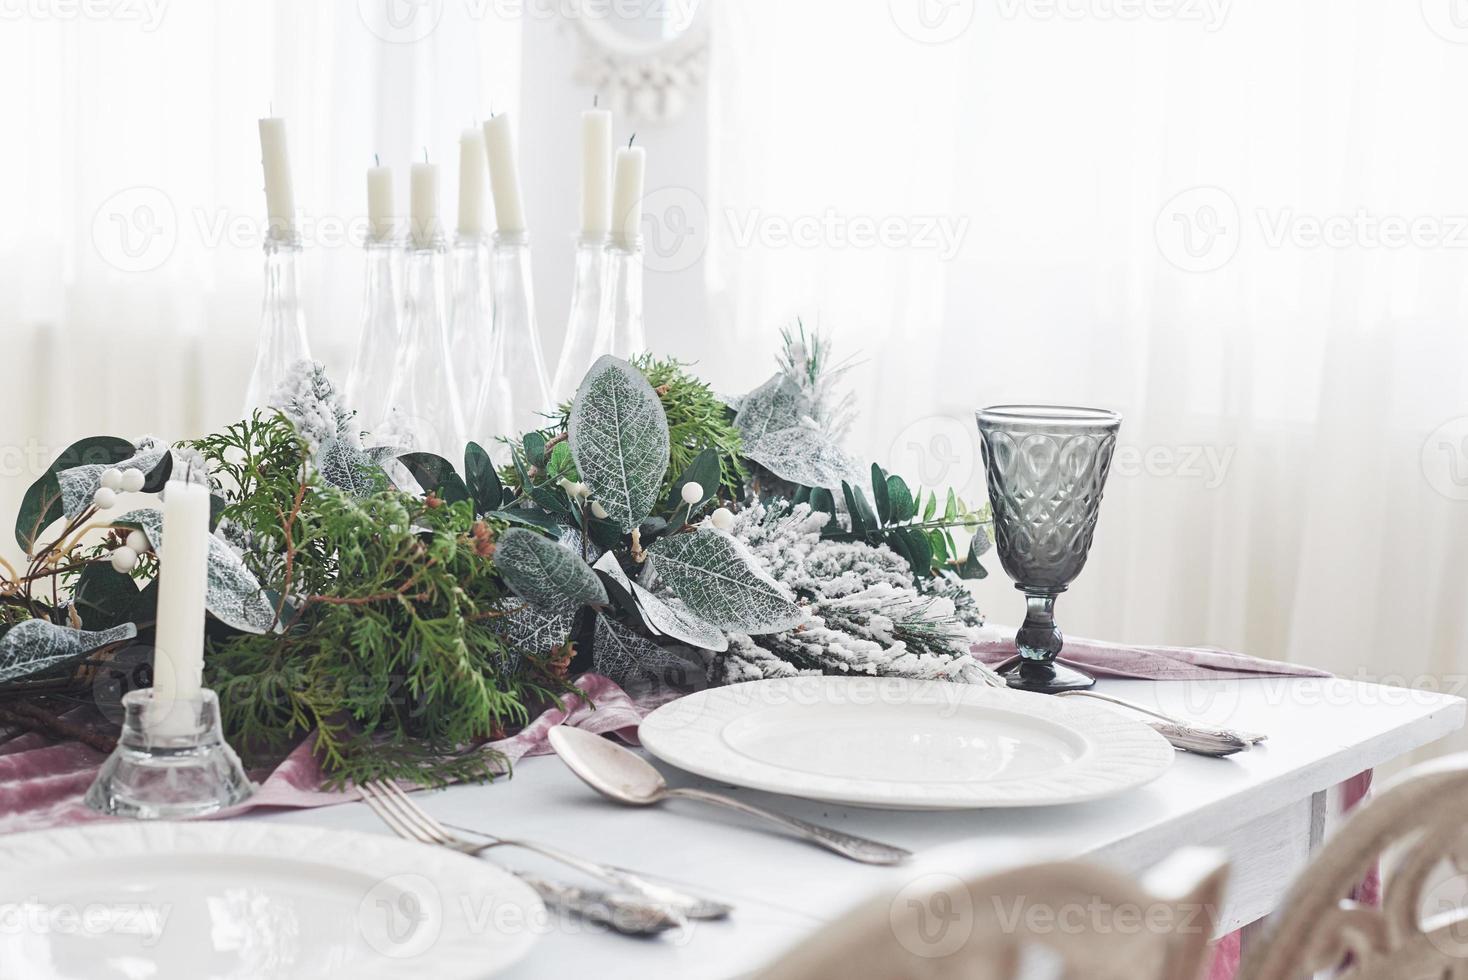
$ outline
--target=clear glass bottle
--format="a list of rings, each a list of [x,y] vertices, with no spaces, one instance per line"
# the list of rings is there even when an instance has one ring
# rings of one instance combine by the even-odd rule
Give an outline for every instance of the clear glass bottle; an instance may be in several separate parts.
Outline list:
[[[247,389],[244,412],[247,417],[256,409],[263,408],[277,387],[297,362],[311,359],[304,316],[299,295],[299,269],[302,247],[299,237],[279,238],[273,233],[265,240],[265,289],[262,307],[262,319],[256,360]]]
[[[589,367],[601,355],[610,352],[610,333],[602,330],[602,301],[606,267],[606,236],[583,236],[576,241],[573,289],[568,324],[551,390],[554,403],[558,406],[571,399]]]
[[[460,232],[456,238],[450,256],[452,290],[448,340],[449,351],[453,359],[459,391],[467,412],[476,406],[494,355],[494,295],[491,256],[488,238],[481,234],[467,234]],[[502,433],[480,431],[475,427],[476,419],[470,416],[465,419],[470,423],[469,438],[484,443]]]
[[[434,452],[459,466],[467,438],[467,429],[452,356],[448,344],[448,310],[445,281],[446,250],[441,237],[426,245],[410,245],[405,254],[404,298],[401,335],[397,355],[397,368],[389,390],[387,418],[381,433],[374,433],[376,442],[396,445],[407,451]]]
[[[376,432],[382,425],[387,413],[389,392],[398,368],[400,336],[401,292],[399,287],[401,244],[392,238],[366,240],[364,245],[365,261],[365,283],[358,348],[345,390],[346,406],[356,411],[358,424],[368,432]]]
[[[475,433],[512,437],[548,425],[545,414],[553,410],[536,318],[529,241],[527,233],[495,233],[493,245],[494,312],[492,334],[494,340],[490,370],[482,382],[472,429]]]
[[[643,241],[640,236],[630,240],[613,236],[606,248],[606,266],[600,323],[606,339],[601,346],[601,353],[609,353],[624,359],[643,353],[646,349],[643,313],[643,270],[644,264]]]

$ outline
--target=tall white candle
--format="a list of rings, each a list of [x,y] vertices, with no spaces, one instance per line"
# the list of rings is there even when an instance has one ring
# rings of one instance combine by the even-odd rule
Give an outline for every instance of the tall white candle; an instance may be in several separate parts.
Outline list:
[[[437,165],[428,163],[413,163],[411,169],[411,191],[410,210],[413,246],[422,248],[431,246],[439,237],[439,178]]]
[[[458,233],[467,237],[481,235],[484,230],[484,207],[486,172],[486,156],[483,132],[476,127],[462,132],[460,144],[460,172],[458,214]]]
[[[210,494],[206,485],[175,479],[167,483],[164,497],[162,542],[155,542],[160,562],[154,664],[153,704],[148,722],[149,731],[162,735],[189,733],[195,724],[192,703],[198,700],[202,686],[203,653],[209,545]]]
[[[295,205],[290,171],[285,124],[284,119],[271,117],[259,119],[259,129],[265,185],[268,220],[271,237],[289,239],[296,237]]]
[[[396,218],[394,211],[394,198],[391,169],[383,166],[375,166],[367,169],[368,215],[369,222],[368,235],[370,241],[386,241],[391,239],[395,232]]]
[[[640,235],[644,191],[645,153],[643,147],[626,147],[617,149],[614,179],[614,194],[612,206],[613,230],[613,239],[617,244],[630,247]]]
[[[502,233],[513,234],[523,232],[526,227],[518,177],[513,134],[508,113],[490,118],[483,126],[489,172],[496,216],[497,229]]]
[[[581,232],[583,237],[597,237],[609,234],[611,217],[610,187],[612,114],[605,110],[591,109],[582,113],[582,171]]]

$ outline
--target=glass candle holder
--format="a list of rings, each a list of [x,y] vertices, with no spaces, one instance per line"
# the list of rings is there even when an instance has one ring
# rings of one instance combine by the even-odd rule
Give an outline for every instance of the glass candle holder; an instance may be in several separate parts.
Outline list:
[[[375,431],[386,415],[388,394],[398,367],[397,360],[400,342],[401,291],[399,287],[401,244],[391,238],[376,240],[369,239],[364,245],[365,265],[365,282],[358,347],[345,390],[347,406],[358,412],[357,420],[363,427]]]
[[[467,439],[467,427],[453,357],[449,349],[445,281],[445,247],[440,237],[425,245],[411,247],[406,251],[404,300],[401,339],[396,356],[397,366],[389,391],[386,419],[375,436],[379,442],[414,451],[429,451],[450,460],[461,459]]]
[[[1094,686],[1094,676],[1057,662],[1064,638],[1054,619],[1054,603],[1085,567],[1121,420],[1113,411],[1053,406],[1020,405],[987,407],[977,413],[997,550],[1003,567],[1026,598],[1027,616],[1016,637],[1018,656],[998,669],[1011,687],[1048,693]]]
[[[222,736],[217,695],[204,688],[196,701],[155,702],[152,688],[132,691],[123,697],[124,719],[117,747],[103,765],[84,799],[90,808],[103,814],[148,820],[200,817],[248,800],[254,791],[237,756]]]
[[[529,237],[524,233],[498,232],[493,238],[494,320],[494,357],[481,386],[473,423],[475,432],[514,435],[546,426],[545,414],[553,410],[536,317]]]
[[[247,389],[244,412],[247,418],[255,409],[267,407],[268,400],[295,364],[311,358],[304,315],[299,296],[299,266],[302,248],[299,237],[276,238],[273,231],[265,243],[265,288],[257,357]]]
[[[598,357],[611,351],[609,331],[603,332],[601,319],[603,290],[607,265],[605,236],[580,236],[576,243],[574,275],[570,313],[566,333],[552,385],[552,397],[557,406],[573,397],[586,372]]]
[[[478,403],[481,388],[494,355],[493,313],[494,309],[492,261],[489,240],[486,235],[458,233],[449,256],[452,289],[448,333],[448,347],[455,367],[457,384],[469,428],[468,436],[484,443],[498,434],[474,429],[473,409]]]
[[[605,281],[600,326],[605,335],[599,350],[624,359],[643,353],[646,349],[643,310],[643,278],[644,262],[643,239],[639,236],[630,240],[615,236],[607,243]]]

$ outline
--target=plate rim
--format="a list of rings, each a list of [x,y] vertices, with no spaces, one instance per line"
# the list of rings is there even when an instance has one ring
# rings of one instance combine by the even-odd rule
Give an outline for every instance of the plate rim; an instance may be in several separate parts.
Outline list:
[[[304,866],[327,867],[386,882],[396,877],[417,876],[427,880],[439,894],[440,925],[427,949],[413,955],[392,956],[363,938],[363,945],[377,955],[351,965],[342,973],[357,978],[399,976],[426,970],[445,980],[473,980],[497,974],[522,961],[542,936],[534,924],[546,919],[545,905],[530,886],[501,866],[448,849],[409,841],[394,836],[310,824],[276,823],[267,819],[185,821],[104,821],[41,829],[0,836],[0,864],[11,873],[31,872],[57,862],[93,859],[217,855],[278,859]],[[497,907],[514,905],[523,911],[522,928],[512,932],[480,928],[465,906],[470,901],[475,909],[490,901]],[[371,887],[362,893],[364,903],[372,892]],[[356,935],[364,935],[359,921]]]
[[[1149,725],[1103,706],[1029,692],[935,680],[857,675],[800,675],[789,677],[765,678],[696,692],[660,706],[642,720],[638,739],[651,755],[686,772],[732,785],[825,803],[903,810],[954,810],[1053,806],[1094,801],[1137,788],[1160,777],[1171,766],[1176,750]],[[780,767],[739,754],[723,742],[722,730],[760,705],[759,697],[774,692],[777,699],[764,698],[766,708],[794,695],[828,700],[836,690],[852,700],[857,689],[869,689],[871,698],[901,698],[905,704],[925,698],[937,705],[965,706],[987,701],[1061,726],[1081,738],[1089,750],[1073,763],[1045,776],[965,783],[900,782],[829,776]],[[1077,765],[1100,765],[1105,778],[1086,786],[1069,785]],[[1042,792],[1033,787],[1066,782],[1066,792]]]

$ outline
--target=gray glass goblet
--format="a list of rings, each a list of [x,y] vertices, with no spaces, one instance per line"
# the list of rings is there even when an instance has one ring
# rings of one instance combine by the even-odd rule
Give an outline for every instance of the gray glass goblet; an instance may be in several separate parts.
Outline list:
[[[1054,619],[1054,602],[1079,574],[1087,561],[1121,418],[1106,410],[1034,405],[991,406],[976,413],[986,471],[996,549],[1004,568],[1027,599],[1027,615],[1015,638],[1019,656],[998,668],[1010,687],[1047,693],[1088,688],[1096,683],[1092,675],[1057,662],[1064,638]]]

